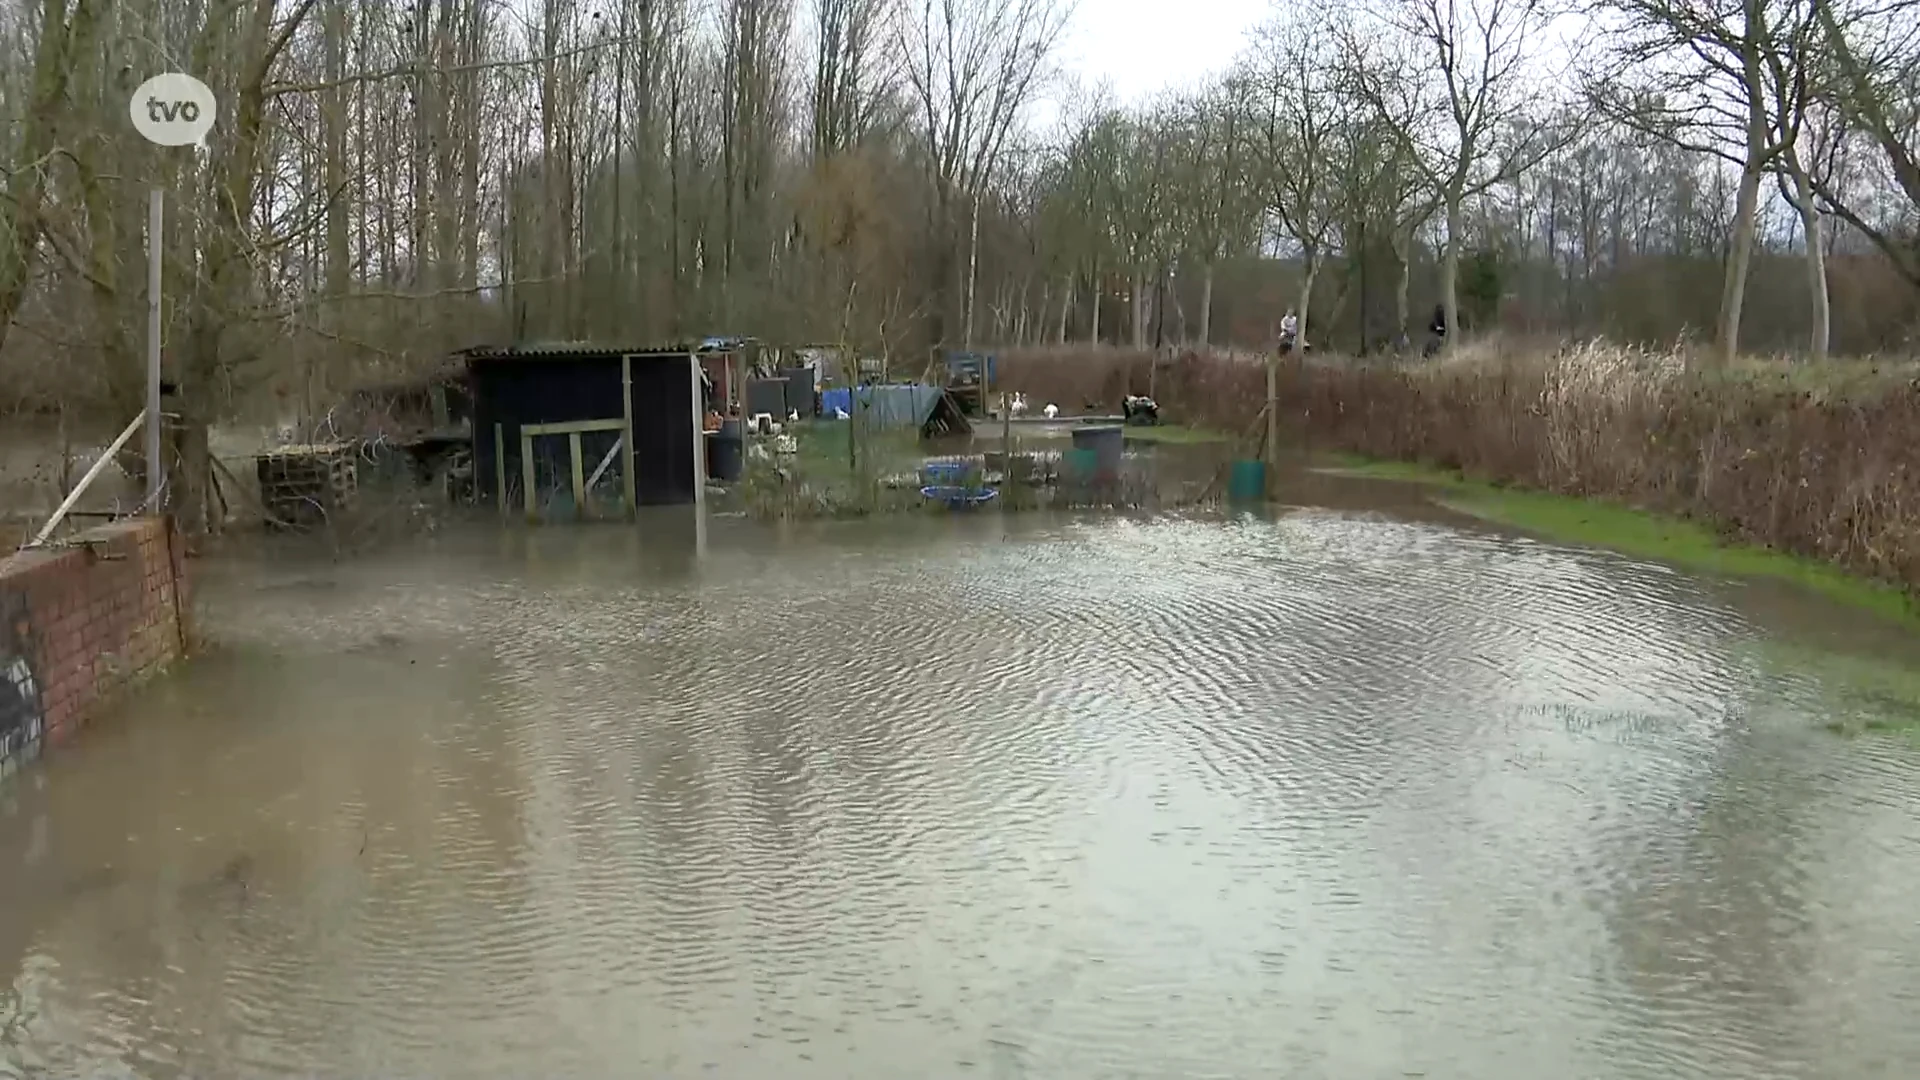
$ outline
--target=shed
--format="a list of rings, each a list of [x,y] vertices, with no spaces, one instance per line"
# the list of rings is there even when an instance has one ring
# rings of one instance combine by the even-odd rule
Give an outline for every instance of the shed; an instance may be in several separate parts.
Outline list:
[[[530,519],[632,512],[637,505],[702,504],[705,490],[704,399],[709,391],[695,346],[623,346],[570,342],[464,349],[473,399],[475,475],[483,498],[506,510],[523,509]]]
[[[700,342],[696,349],[713,390],[712,407],[725,414],[742,403],[739,385],[758,362],[758,355],[765,348],[757,340],[749,338],[715,337]]]
[[[851,390],[850,398],[857,401],[860,414],[868,425],[875,428],[917,428],[923,437],[969,434],[972,429],[959,404],[944,388],[919,384],[866,385]]]

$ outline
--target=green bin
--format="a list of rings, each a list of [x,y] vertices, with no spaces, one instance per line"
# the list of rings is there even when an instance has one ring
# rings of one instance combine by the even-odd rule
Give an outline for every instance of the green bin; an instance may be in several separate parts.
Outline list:
[[[1231,463],[1228,484],[1229,501],[1240,502],[1264,501],[1266,492],[1266,471],[1265,462],[1257,460],[1236,460]]]

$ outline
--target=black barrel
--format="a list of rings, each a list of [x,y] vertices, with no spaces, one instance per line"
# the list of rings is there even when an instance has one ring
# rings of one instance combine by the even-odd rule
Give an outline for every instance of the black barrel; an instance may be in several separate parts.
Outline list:
[[[724,420],[719,431],[706,435],[708,476],[716,481],[729,482],[740,480],[744,465],[744,438],[740,420]]]

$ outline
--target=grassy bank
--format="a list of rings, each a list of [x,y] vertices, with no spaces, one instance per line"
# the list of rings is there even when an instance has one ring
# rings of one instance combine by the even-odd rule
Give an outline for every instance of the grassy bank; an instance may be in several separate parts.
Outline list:
[[[1504,487],[1467,478],[1460,471],[1413,463],[1375,460],[1348,454],[1324,454],[1326,468],[1348,475],[1423,484],[1437,489],[1439,503],[1459,512],[1556,541],[1600,547],[1710,575],[1787,581],[1840,602],[1920,627],[1920,610],[1903,590],[1892,584],[1850,573],[1829,563],[1729,540],[1698,523],[1602,500]]]
[[[1909,665],[1873,656],[1857,656],[1775,642],[1760,646],[1757,657],[1763,669],[1773,674],[1806,679],[1818,685],[1828,717],[1826,729],[1843,735],[1898,734],[1920,740],[1920,672]]]
[[[1920,628],[1920,610],[1898,586],[1850,573],[1827,563],[1728,540],[1693,522],[1604,501],[1496,486],[1467,478],[1457,471],[1410,463],[1372,460],[1344,454],[1328,454],[1324,468],[1340,474],[1420,484],[1432,488],[1439,503],[1464,514],[1554,541],[1599,547],[1709,575],[1788,582],[1836,602],[1912,628]],[[1920,671],[1903,658],[1844,653],[1776,638],[1756,644],[1753,661],[1770,676],[1815,686],[1828,731],[1849,736],[1881,734],[1920,739]]]

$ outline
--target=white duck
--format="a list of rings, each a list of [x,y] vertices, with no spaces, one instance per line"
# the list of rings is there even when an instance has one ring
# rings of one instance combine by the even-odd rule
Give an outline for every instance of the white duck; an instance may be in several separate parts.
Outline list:
[[[1049,420],[1056,418],[1059,412],[1057,405],[1050,403],[1044,407],[1043,412],[1044,416]]]
[[[1016,417],[1024,415],[1027,409],[1027,404],[1023,394],[1015,392],[1012,396],[1008,407],[1011,415]]]

